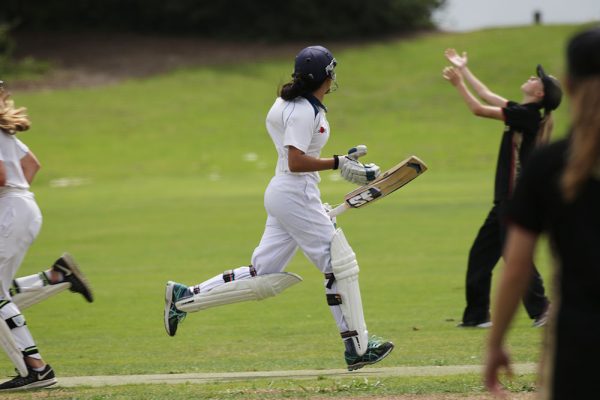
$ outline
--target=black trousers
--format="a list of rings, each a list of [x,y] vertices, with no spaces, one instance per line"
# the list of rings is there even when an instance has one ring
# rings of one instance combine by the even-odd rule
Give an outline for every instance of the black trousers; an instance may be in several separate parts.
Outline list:
[[[463,314],[463,323],[480,323],[489,320],[490,298],[492,271],[502,255],[506,234],[506,228],[504,221],[506,206],[505,202],[494,203],[494,205],[480,229],[470,251],[466,280],[466,295],[467,305]],[[548,300],[545,295],[543,280],[534,265],[533,276],[523,300],[526,310],[530,318],[535,319],[545,311],[548,304]]]

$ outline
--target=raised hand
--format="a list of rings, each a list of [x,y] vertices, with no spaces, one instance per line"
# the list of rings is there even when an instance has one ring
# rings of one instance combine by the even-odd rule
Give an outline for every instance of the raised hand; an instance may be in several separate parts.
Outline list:
[[[467,56],[467,52],[465,50],[462,54],[462,56],[457,53],[455,49],[451,48],[447,49],[446,49],[444,53],[449,62],[456,67],[460,69],[466,67],[468,60]]]
[[[453,67],[445,67],[442,74],[443,78],[450,82],[452,85],[456,86],[461,82],[463,78],[459,70]]]

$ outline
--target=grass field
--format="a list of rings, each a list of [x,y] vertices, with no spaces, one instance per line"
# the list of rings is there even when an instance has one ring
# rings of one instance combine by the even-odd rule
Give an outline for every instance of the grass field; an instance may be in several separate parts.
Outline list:
[[[173,339],[166,336],[162,322],[164,284],[169,278],[192,285],[230,268],[246,264],[264,229],[263,191],[274,170],[274,152],[263,123],[278,85],[286,81],[291,68],[290,58],[176,71],[166,75],[101,88],[13,94],[17,103],[28,107],[34,128],[21,136],[44,164],[33,188],[45,218],[42,233],[27,255],[19,275],[37,272],[67,249],[77,258],[95,288],[96,302],[90,306],[74,295],[62,294],[25,312],[41,352],[61,376],[295,369],[344,368],[343,348],[323,295],[322,275],[299,253],[287,269],[304,277],[304,282],[269,300],[224,307],[190,315]],[[541,62],[552,74],[561,75],[563,42],[577,27],[569,26],[533,27],[435,35],[359,45],[337,52],[339,91],[326,97],[333,136],[322,154],[338,153],[360,142],[369,145],[369,159],[385,168],[414,153],[427,162],[431,170],[400,192],[369,208],[349,212],[338,219],[359,258],[365,314],[370,331],[395,341],[396,349],[380,366],[480,364],[486,331],[456,329],[464,306],[464,278],[468,249],[491,204],[495,161],[502,129],[501,123],[472,118],[452,87],[441,78],[446,46],[469,51],[470,68],[494,90],[519,102],[519,88]],[[537,361],[542,330],[532,329],[522,309],[509,339],[515,361]],[[335,204],[353,187],[324,172],[321,188],[324,200]],[[68,391],[65,398],[122,398],[118,389],[98,391]],[[566,129],[566,104],[556,112],[555,138]],[[184,398],[190,387],[182,385],[154,398]],[[544,250],[539,256],[540,270],[549,278],[550,264]],[[0,375],[10,375],[13,366],[0,356]],[[430,391],[445,391],[443,379],[426,384]]]

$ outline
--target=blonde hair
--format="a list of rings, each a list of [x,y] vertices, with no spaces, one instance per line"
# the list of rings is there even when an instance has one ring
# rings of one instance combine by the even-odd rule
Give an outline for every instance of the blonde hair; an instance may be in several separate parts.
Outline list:
[[[600,169],[600,76],[596,75],[576,83],[571,98],[571,117],[573,128],[566,167],[562,176],[560,183],[564,199],[570,203],[574,200],[585,182]]]
[[[536,145],[544,145],[549,143],[552,133],[554,125],[553,117],[550,111],[546,111],[541,121],[536,138]]]
[[[15,108],[14,101],[10,98],[10,94],[2,88],[0,88],[0,129],[9,134],[14,135],[18,132],[29,130],[31,124],[26,113],[26,107]]]

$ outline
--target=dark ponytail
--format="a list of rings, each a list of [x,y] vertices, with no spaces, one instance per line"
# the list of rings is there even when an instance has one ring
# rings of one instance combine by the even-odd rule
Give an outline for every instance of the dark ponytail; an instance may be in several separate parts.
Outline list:
[[[316,90],[321,86],[322,82],[318,83],[311,79],[302,75],[295,75],[292,81],[285,84],[279,89],[279,96],[284,100],[289,101],[294,99],[297,97],[312,93]]]

